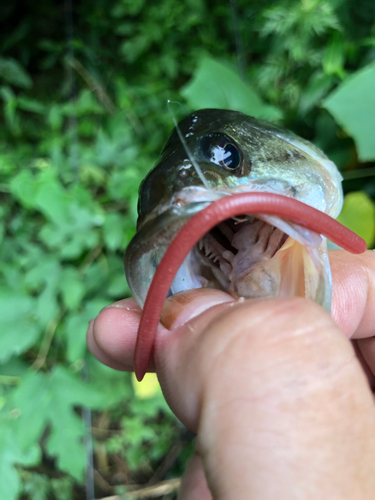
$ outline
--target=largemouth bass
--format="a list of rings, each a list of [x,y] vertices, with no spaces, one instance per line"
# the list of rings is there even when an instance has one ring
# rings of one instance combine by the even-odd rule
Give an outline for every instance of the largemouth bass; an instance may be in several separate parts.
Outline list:
[[[267,199],[264,211],[257,209],[256,213],[241,212],[223,219],[195,242],[194,235],[200,230],[198,225],[191,234],[192,246],[169,287],[169,295],[194,288],[209,287],[223,290],[238,298],[262,298],[300,296],[316,301],[329,311],[331,306],[332,286],[326,239],[321,233],[319,225],[319,214],[326,219],[337,217],[343,204],[342,178],[335,165],[314,145],[279,127],[234,111],[214,109],[204,109],[193,113],[179,123],[168,140],[157,163],[141,184],[139,196],[137,233],[128,247],[125,256],[126,276],[133,295],[142,307],[158,266],[172,241],[184,226],[199,213],[209,213],[208,206],[218,204],[222,198],[239,198],[246,193],[258,193],[258,199]],[[152,334],[143,342],[151,323],[146,318],[141,325],[144,333],[137,345],[136,357],[144,359],[138,362],[137,377],[141,378],[146,370],[152,345]],[[268,204],[291,204],[282,217],[275,208],[268,210]],[[301,216],[293,219],[293,206],[307,208]],[[310,216],[315,220],[314,231],[307,222]],[[159,297],[160,306],[166,297]]]
[[[173,238],[186,221],[209,202],[230,194],[245,192],[271,192],[294,198],[333,217],[339,215],[343,200],[340,174],[334,164],[315,146],[285,130],[235,111],[207,109],[191,114],[180,123],[179,127],[191,152],[206,180],[205,188],[175,129],[165,146],[158,162],[142,183],[139,196],[137,233],[126,251],[125,266],[128,283],[137,301],[143,305],[150,283],[163,254]],[[236,297],[271,297],[297,295],[312,298],[329,310],[331,297],[331,280],[325,238],[278,218],[259,214],[256,218],[249,216],[228,220],[205,236],[191,252],[180,269],[171,287],[171,293],[203,287],[224,289]]]

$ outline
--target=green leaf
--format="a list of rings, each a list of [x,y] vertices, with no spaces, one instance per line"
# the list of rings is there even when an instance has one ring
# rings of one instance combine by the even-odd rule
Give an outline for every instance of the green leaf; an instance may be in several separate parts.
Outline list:
[[[337,33],[332,39],[326,48],[323,58],[322,62],[324,71],[326,75],[337,75],[340,77],[344,77],[343,63],[344,65],[344,47],[343,40],[341,34]]]
[[[375,203],[362,191],[346,194],[343,208],[337,220],[347,227],[355,232],[364,239],[369,247],[374,243],[375,235]]]
[[[0,175],[4,176],[8,176],[15,173],[16,169],[16,165],[12,154],[8,154],[10,155],[0,155]]]
[[[12,89],[8,86],[2,86],[0,89],[0,97],[2,97],[4,101],[4,115],[6,123],[9,128],[14,135],[19,135],[20,129],[19,124],[19,120],[17,114],[17,99]]]
[[[16,469],[16,465],[21,465],[28,466],[35,465],[40,459],[40,451],[36,444],[31,446],[28,451],[23,451],[20,447],[17,441],[11,426],[2,424],[0,427],[0,498],[8,500],[17,500],[21,487],[21,483],[19,475]]]
[[[86,343],[86,334],[89,321],[97,316],[101,309],[103,309],[108,303],[102,299],[100,300],[94,300],[85,304],[84,311],[80,313],[71,315],[68,319],[65,327],[67,342],[67,359],[72,363],[83,358],[87,348]]]
[[[4,362],[14,355],[17,355],[25,351],[32,346],[38,337],[40,331],[34,317],[36,304],[36,300],[32,297],[18,293],[13,293],[8,290],[0,290],[0,311],[1,323],[0,346],[0,362]]]
[[[32,88],[32,81],[30,77],[22,67],[16,60],[10,58],[6,58],[0,57],[0,77],[8,83],[19,87],[26,88]]]
[[[77,308],[80,304],[85,294],[85,288],[81,277],[76,269],[72,267],[69,267],[64,270],[59,284],[64,304],[67,309],[73,309]]]
[[[56,211],[56,217],[62,218],[54,223],[44,225],[40,233],[40,237],[45,244],[50,248],[58,251],[62,258],[77,258],[86,249],[94,248],[99,243],[99,233],[94,229],[104,223],[104,217],[100,214],[94,214],[90,212],[73,201],[60,213]]]
[[[48,393],[50,389],[50,382],[49,378],[41,373],[29,373],[24,378],[22,382],[13,393],[11,401],[13,405],[12,411],[17,417],[14,424],[16,434],[17,442],[21,448],[26,450],[37,442],[45,427],[47,422],[47,416],[45,410],[49,403]]]
[[[107,292],[109,296],[117,299],[119,298],[123,298],[131,296],[131,292],[125,277],[122,272],[121,274],[118,274],[112,278],[108,286]]]
[[[195,109],[206,108],[216,108],[236,110],[253,116],[259,118],[275,119],[280,118],[280,113],[276,108],[266,105],[252,88],[239,77],[238,73],[227,65],[205,56],[201,61],[191,82],[182,89],[181,93],[187,99],[189,106]]]
[[[58,180],[54,171],[49,168],[41,173],[38,179],[39,186],[38,187],[38,192],[36,198],[36,205],[43,214],[51,220],[57,223],[66,218],[66,214],[69,198],[66,192],[61,184]]]
[[[35,312],[35,316],[38,320],[39,326],[45,328],[50,322],[54,320],[58,312],[58,305],[57,298],[58,288],[62,271],[60,263],[57,259],[52,256],[45,256],[45,258],[32,267],[25,277],[25,282],[32,290],[40,292],[36,300]]]
[[[110,213],[106,215],[106,216],[103,228],[104,238],[105,243],[107,247],[111,250],[116,250],[123,247],[124,242],[124,238],[123,217],[116,213]]]
[[[85,457],[82,439],[85,433],[82,420],[74,410],[75,406],[101,407],[103,403],[103,394],[96,389],[81,380],[61,366],[57,366],[51,375],[43,375],[39,373],[30,373],[14,393],[13,400],[18,416],[14,424],[17,435],[17,441],[24,450],[30,447],[40,436],[46,425],[50,425],[50,433],[46,445],[47,450],[51,455],[56,457],[60,468],[70,474],[78,480],[82,479],[85,466]]]
[[[48,122],[52,129],[57,131],[61,129],[63,122],[63,115],[61,111],[61,107],[60,106],[55,104],[55,105],[50,106],[48,116]]]
[[[61,265],[59,261],[55,256],[46,254],[48,255],[43,255],[43,258],[38,262],[32,266],[25,276],[24,279],[25,284],[29,287],[34,291],[39,291],[43,290],[44,286],[50,286],[55,287],[57,283],[60,279],[61,273]]]
[[[10,188],[11,192],[15,198],[27,208],[32,208],[35,206],[35,202],[37,193],[36,188],[36,182],[34,177],[30,171],[26,170],[23,170],[13,178],[10,183]]]
[[[39,114],[44,114],[46,109],[44,105],[40,102],[34,99],[32,99],[25,97],[18,97],[17,100],[17,107],[22,110],[31,112]]]
[[[104,365],[91,355],[89,355],[90,381],[92,386],[101,393],[105,393],[105,399],[103,402],[102,408],[106,408],[120,402],[122,406],[125,400],[127,402],[133,393],[130,377],[131,377],[130,373],[117,371]]]
[[[90,113],[99,113],[99,114],[104,112],[104,108],[98,103],[92,91],[87,89],[83,89],[80,93],[76,102],[75,110],[74,108],[73,113],[73,117],[77,112],[78,116]]]
[[[324,102],[323,105],[334,117],[339,124],[354,140],[357,146],[358,156],[361,161],[368,161],[375,160],[375,142],[374,138],[375,122],[375,63],[358,71],[344,81],[336,90],[332,92]]]
[[[308,112],[312,108],[324,97],[332,85],[333,83],[333,78],[320,71],[316,73],[311,77],[307,86],[301,96],[299,108],[300,106],[300,113],[304,114]]]

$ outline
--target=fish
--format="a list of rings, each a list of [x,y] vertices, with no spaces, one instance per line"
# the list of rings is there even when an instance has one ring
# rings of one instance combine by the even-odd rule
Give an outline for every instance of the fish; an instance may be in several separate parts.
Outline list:
[[[342,178],[336,166],[314,145],[279,127],[236,111],[216,109],[203,109],[189,115],[178,124],[188,147],[207,181],[204,186],[175,129],[165,146],[157,163],[141,184],[139,194],[137,232],[127,249],[125,259],[125,272],[130,289],[139,304],[143,305],[155,270],[172,239],[191,216],[208,203],[230,194],[245,192],[271,192],[294,198],[335,218],[339,213],[343,204]],[[303,296],[316,301],[329,311],[332,286],[325,238],[276,217],[260,215],[227,220],[210,232],[194,247],[180,269],[171,287],[171,294],[194,288],[211,287],[227,291],[234,296],[247,298],[288,296],[292,295]]]
[[[164,147],[156,164],[142,182],[139,191],[137,231],[126,250],[124,262],[126,278],[133,295],[141,307],[145,306],[146,298],[163,257],[171,254],[172,244],[188,225],[202,213],[201,220],[185,242],[191,240],[192,244],[168,287],[169,295],[192,289],[209,287],[225,291],[234,297],[248,299],[300,296],[313,300],[329,311],[331,307],[332,281],[327,248],[327,239],[320,231],[320,218],[322,229],[328,219],[337,217],[343,205],[342,176],[333,162],[315,145],[280,127],[237,111],[218,109],[202,109],[188,115],[176,126]],[[241,212],[231,216],[223,217],[198,239],[194,236],[207,221],[210,208],[229,201],[250,195],[260,200],[266,199],[265,209],[255,213]],[[146,319],[141,325],[136,350],[136,376],[141,379],[147,367],[152,345],[152,335],[146,332],[152,323]],[[286,217],[279,214],[276,205],[280,207],[290,204],[286,214],[304,208],[303,215]],[[315,218],[314,230],[309,227],[309,217]],[[166,297],[158,297],[159,306]]]

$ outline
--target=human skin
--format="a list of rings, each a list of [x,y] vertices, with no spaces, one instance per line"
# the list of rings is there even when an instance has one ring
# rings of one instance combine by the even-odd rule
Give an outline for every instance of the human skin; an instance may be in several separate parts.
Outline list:
[[[185,470],[179,500],[235,499],[240,500],[281,500],[329,498],[333,500],[375,499],[375,408],[372,390],[375,386],[375,252],[369,251],[360,256],[353,256],[343,251],[330,252],[333,281],[332,317],[319,306],[305,299],[280,299],[237,301],[221,291],[203,289],[182,293],[167,299],[156,340],[151,370],[155,369],[168,404],[180,420],[197,435],[196,451]],[[141,310],[133,299],[126,299],[106,307],[90,324],[87,337],[90,350],[101,362],[120,370],[131,370],[136,336]]]

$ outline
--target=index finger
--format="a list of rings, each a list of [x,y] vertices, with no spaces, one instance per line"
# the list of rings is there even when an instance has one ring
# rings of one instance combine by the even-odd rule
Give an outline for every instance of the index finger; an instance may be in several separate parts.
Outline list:
[[[375,335],[375,251],[371,250],[361,255],[354,256],[343,250],[329,252],[332,273],[333,287],[332,310],[332,316],[336,322],[342,329],[347,337],[354,339],[367,338]]]

